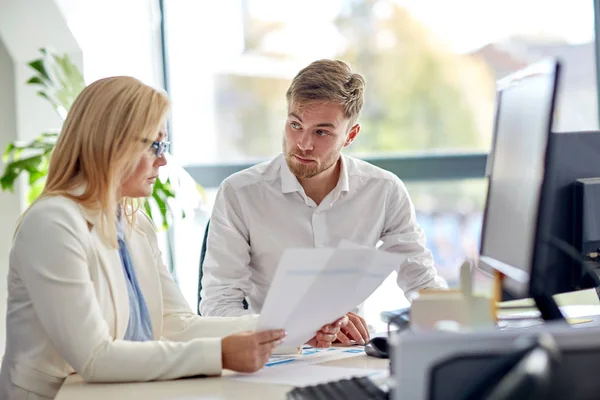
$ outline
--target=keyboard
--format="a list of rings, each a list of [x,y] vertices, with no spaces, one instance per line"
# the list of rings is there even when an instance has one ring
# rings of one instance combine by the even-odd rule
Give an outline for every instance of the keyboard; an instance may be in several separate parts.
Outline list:
[[[353,399],[360,400],[365,399],[382,400],[386,400],[390,398],[388,393],[382,390],[367,377],[354,377],[356,378],[346,379],[311,386],[295,388],[287,393],[287,400],[342,400]]]

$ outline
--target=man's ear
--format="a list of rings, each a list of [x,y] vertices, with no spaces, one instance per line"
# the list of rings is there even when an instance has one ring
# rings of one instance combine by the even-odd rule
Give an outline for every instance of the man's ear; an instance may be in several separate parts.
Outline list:
[[[344,147],[348,146],[353,142],[360,131],[360,124],[356,123],[358,124],[353,125],[349,132],[345,142]]]

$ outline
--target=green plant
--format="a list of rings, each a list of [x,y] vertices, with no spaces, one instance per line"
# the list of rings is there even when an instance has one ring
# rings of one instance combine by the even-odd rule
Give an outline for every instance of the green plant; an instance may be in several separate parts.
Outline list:
[[[73,102],[85,86],[82,74],[66,54],[62,55],[41,48],[41,58],[31,61],[28,65],[36,72],[26,83],[38,87],[37,94],[50,102],[55,111],[64,120]],[[0,179],[0,190],[14,191],[15,184],[19,176],[23,174],[27,176],[30,187],[27,198],[29,204],[38,197],[43,189],[48,171],[49,159],[60,132],[49,131],[43,133],[33,140],[27,143],[10,143],[4,153],[3,160],[6,164],[4,172]],[[180,166],[178,170],[170,170],[168,176],[165,180],[157,179],[152,196],[145,203],[145,209],[158,228],[168,229],[170,225],[170,204],[176,197],[176,189],[172,183],[172,177],[178,174],[187,174]],[[183,208],[179,207],[180,216],[185,217]],[[182,184],[178,181],[176,186]]]

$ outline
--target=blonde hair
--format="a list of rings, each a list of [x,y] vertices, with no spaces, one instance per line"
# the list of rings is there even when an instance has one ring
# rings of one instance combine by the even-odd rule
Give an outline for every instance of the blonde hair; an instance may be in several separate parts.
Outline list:
[[[106,244],[112,247],[118,247],[116,237],[117,214],[120,185],[124,178],[132,173],[143,154],[156,139],[169,111],[169,101],[166,95],[134,78],[125,76],[118,76],[97,80],[85,88],[79,95],[73,104],[67,116],[50,160],[47,180],[40,199],[49,196],[66,196],[86,208],[99,212],[102,218],[99,235]],[[133,199],[122,199],[123,210],[134,211],[126,214],[129,222],[133,223],[133,216],[136,209]],[[71,193],[76,187],[85,186],[84,192],[77,195]]]
[[[359,74],[353,72],[349,65],[342,61],[336,60],[323,59],[314,62],[303,69],[294,77],[286,95],[288,106],[293,103],[301,105],[317,101],[323,101],[341,104],[344,110],[345,116],[350,119],[349,128],[353,126],[357,121],[363,106],[364,101],[365,79]]]

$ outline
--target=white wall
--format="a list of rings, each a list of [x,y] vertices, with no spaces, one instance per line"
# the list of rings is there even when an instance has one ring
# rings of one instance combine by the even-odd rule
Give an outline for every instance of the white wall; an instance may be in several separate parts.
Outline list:
[[[25,84],[33,72],[26,64],[32,60],[40,56],[39,49],[43,47],[50,47],[62,53],[66,51],[78,66],[82,68],[82,57],[78,44],[68,28],[64,19],[54,1],[42,0],[0,0],[0,36],[13,62],[16,101],[17,125],[17,139],[22,140],[30,140],[46,130],[60,128],[61,120],[55,113],[47,101],[37,96],[35,88]]]
[[[19,197],[18,193],[0,192],[0,329],[0,354],[4,354],[5,333],[4,324],[6,313],[6,282],[5,278],[8,270],[8,257],[13,230],[20,211]],[[8,143],[16,139],[16,116],[14,70],[12,60],[0,38],[0,153],[3,153]],[[4,171],[4,165],[0,156],[0,171]]]
[[[82,66],[82,56],[77,44],[58,8],[52,0],[0,0],[0,153],[4,152],[7,144],[16,140],[30,140],[45,131],[60,129],[61,121],[48,102],[36,95],[36,89],[25,83],[34,73],[26,64],[40,55],[39,49],[43,47],[51,47],[60,52],[68,53],[77,65]],[[16,221],[25,206],[25,185],[19,185],[17,193],[13,194],[0,191],[0,355],[4,353],[5,339],[6,288],[6,277],[8,269],[8,257]],[[0,159],[0,171],[4,172],[4,166]]]

